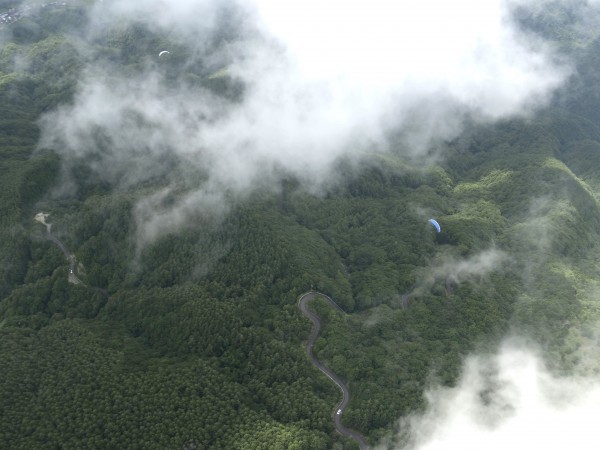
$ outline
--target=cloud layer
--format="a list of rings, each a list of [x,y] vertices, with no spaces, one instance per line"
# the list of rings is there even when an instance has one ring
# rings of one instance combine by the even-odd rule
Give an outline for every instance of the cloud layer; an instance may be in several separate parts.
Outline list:
[[[425,414],[413,417],[403,422],[401,428],[410,430],[409,444],[403,448],[414,450],[469,449],[533,449],[562,450],[567,447],[582,450],[599,448],[600,439],[597,435],[595,422],[600,412],[600,383],[597,379],[580,377],[558,378],[549,373],[542,362],[531,349],[524,348],[514,342],[508,342],[494,358],[472,357],[466,361],[463,375],[457,387],[433,389],[427,393],[429,408]]]
[[[206,176],[205,191],[243,194],[254,186],[274,184],[282,173],[293,175],[312,187],[324,183],[333,176],[333,168],[340,158],[359,159],[366,148],[384,151],[390,147],[409,157],[420,157],[438,142],[455,137],[461,130],[463,120],[488,121],[507,116],[527,114],[543,104],[569,71],[556,63],[550,47],[519,32],[511,19],[509,2],[502,0],[444,2],[437,0],[414,2],[315,0],[239,0],[227,2],[208,0],[148,0],[144,2],[106,1],[96,3],[90,28],[91,38],[97,40],[119,25],[135,20],[181,44],[172,49],[167,61],[157,59],[160,48],[150,49],[141,71],[121,71],[97,55],[87,55],[90,62],[73,103],[48,114],[43,118],[41,145],[57,149],[67,158],[85,158],[101,177],[115,183],[130,183],[165,173],[165,157],[180,159]],[[234,100],[219,98],[205,86],[210,72],[193,71],[194,64],[185,58],[199,60],[206,71],[226,66],[230,81],[244,86],[243,94]],[[191,76],[173,80],[165,76],[168,63]],[[387,137],[396,136],[392,145]]]

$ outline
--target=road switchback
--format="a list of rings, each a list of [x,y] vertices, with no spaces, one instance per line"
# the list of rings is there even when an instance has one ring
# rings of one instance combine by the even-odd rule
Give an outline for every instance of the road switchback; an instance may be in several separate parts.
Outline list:
[[[313,325],[307,344],[306,349],[308,355],[312,363],[332,381],[335,383],[342,392],[342,401],[334,408],[334,417],[335,427],[338,432],[344,436],[352,439],[357,442],[361,450],[366,450],[369,448],[364,438],[356,431],[346,427],[342,423],[342,416],[350,401],[350,393],[348,388],[342,379],[314,356],[313,348],[320,331],[320,319],[317,314],[308,309],[308,303],[318,296],[320,296],[324,299],[335,309],[343,313],[345,312],[329,297],[314,291],[309,291],[301,296],[298,301],[298,305],[303,315],[307,317],[312,321]]]

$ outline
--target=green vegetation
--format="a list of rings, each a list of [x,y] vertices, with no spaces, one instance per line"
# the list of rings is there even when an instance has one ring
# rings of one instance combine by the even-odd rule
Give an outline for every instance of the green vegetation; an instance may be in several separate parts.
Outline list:
[[[488,351],[511,328],[533,336],[543,345],[556,370],[569,370],[578,361],[577,347],[588,338],[586,325],[597,319],[598,242],[600,235],[600,128],[594,124],[600,105],[593,93],[600,87],[599,62],[582,49],[582,82],[564,89],[563,98],[585,98],[585,104],[565,101],[528,122],[515,120],[492,126],[472,128],[446,149],[446,158],[431,168],[417,168],[402,159],[402,148],[385,155],[368,154],[359,173],[340,167],[344,181],[321,197],[304,192],[293,178],[283,180],[279,194],[258,191],[219,222],[206,221],[163,236],[137,254],[134,209],[138,200],[164,184],[162,178],[123,189],[95,180],[82,161],[65,162],[51,150],[36,150],[39,114],[71,100],[85,58],[81,46],[89,45],[127,74],[145,69],[149,52],[183,45],[135,24],[120,24],[93,43],[82,43],[67,33],[65,23],[84,25],[82,7],[74,6],[17,24],[11,40],[0,49],[0,418],[0,442],[10,449],[55,448],[153,448],[276,449],[355,448],[335,433],[331,414],[340,392],[307,360],[303,345],[311,327],[296,308],[297,297],[312,287],[333,297],[349,314],[341,316],[319,301],[312,302],[323,320],[322,336],[316,343],[315,354],[349,382],[353,400],[343,420],[374,442],[390,431],[399,416],[423,407],[423,390],[432,380],[453,386],[459,374],[463,356],[474,350]],[[40,209],[49,214],[53,232],[76,256],[81,284],[68,283],[68,261],[33,217]],[[165,77],[206,83],[210,70],[198,60],[182,74],[165,69]],[[203,85],[221,95],[240,95],[242,89],[221,76],[216,83]],[[486,272],[481,257],[488,250],[503,257]],[[73,195],[54,195],[65,177],[70,179]],[[433,214],[443,226],[438,236],[426,220]],[[403,295],[410,293],[409,308],[403,308]],[[585,47],[596,56],[597,41]],[[185,171],[177,161],[173,170]]]

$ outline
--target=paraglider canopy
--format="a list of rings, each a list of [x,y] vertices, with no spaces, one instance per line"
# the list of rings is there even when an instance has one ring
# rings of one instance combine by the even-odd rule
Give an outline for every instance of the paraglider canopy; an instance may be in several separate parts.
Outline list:
[[[161,57],[167,54],[171,54],[169,53],[171,52],[164,50],[159,53],[159,57]]]
[[[437,233],[439,233],[441,232],[441,228],[438,222],[434,219],[429,219],[428,222],[436,228]]]

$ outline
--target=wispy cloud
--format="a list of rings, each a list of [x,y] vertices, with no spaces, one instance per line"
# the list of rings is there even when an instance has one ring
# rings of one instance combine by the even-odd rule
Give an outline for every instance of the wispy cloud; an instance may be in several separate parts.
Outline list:
[[[220,190],[243,194],[257,185],[275,184],[282,173],[293,175],[312,187],[334,177],[334,168],[341,157],[357,161],[366,147],[384,150],[391,147],[407,156],[418,157],[438,142],[457,136],[465,119],[488,121],[507,116],[527,114],[545,103],[570,70],[556,62],[551,46],[520,33],[511,18],[511,3],[501,0],[445,2],[429,0],[407,4],[387,1],[293,0],[282,2],[266,0],[210,1],[148,0],[144,2],[106,1],[95,4],[90,29],[93,42],[128,21],[141,22],[165,38],[156,42],[176,42],[168,61],[158,61],[158,53],[165,47],[149,48],[147,57],[134,70],[120,71],[99,55],[85,55],[90,61],[73,103],[48,113],[41,122],[41,145],[54,148],[68,158],[83,158],[104,178],[115,183],[129,183],[165,172],[164,157],[174,157],[206,175],[206,191]],[[207,86],[208,69],[218,69],[225,65],[230,79],[244,86],[242,96],[231,101],[215,96]],[[165,75],[165,64],[180,75],[176,80]]]
[[[490,248],[467,257],[459,257],[442,253],[433,260],[431,262],[429,266],[420,270],[415,288],[412,295],[418,295],[424,291],[429,291],[435,284],[443,280],[447,289],[451,289],[463,282],[480,283],[486,280],[491,273],[501,270],[511,261],[510,255],[504,251],[496,248]]]
[[[595,421],[600,411],[600,381],[594,378],[573,376],[569,377],[557,377],[549,372],[535,351],[516,341],[511,341],[504,344],[497,355],[490,357],[470,357],[465,363],[464,372],[457,386],[452,388],[433,388],[426,393],[428,408],[426,412],[401,421],[400,428],[403,433],[402,443],[384,444],[383,448],[399,448],[415,450],[460,449],[535,449],[562,450],[567,447],[582,450],[597,448],[600,441],[596,432]]]

